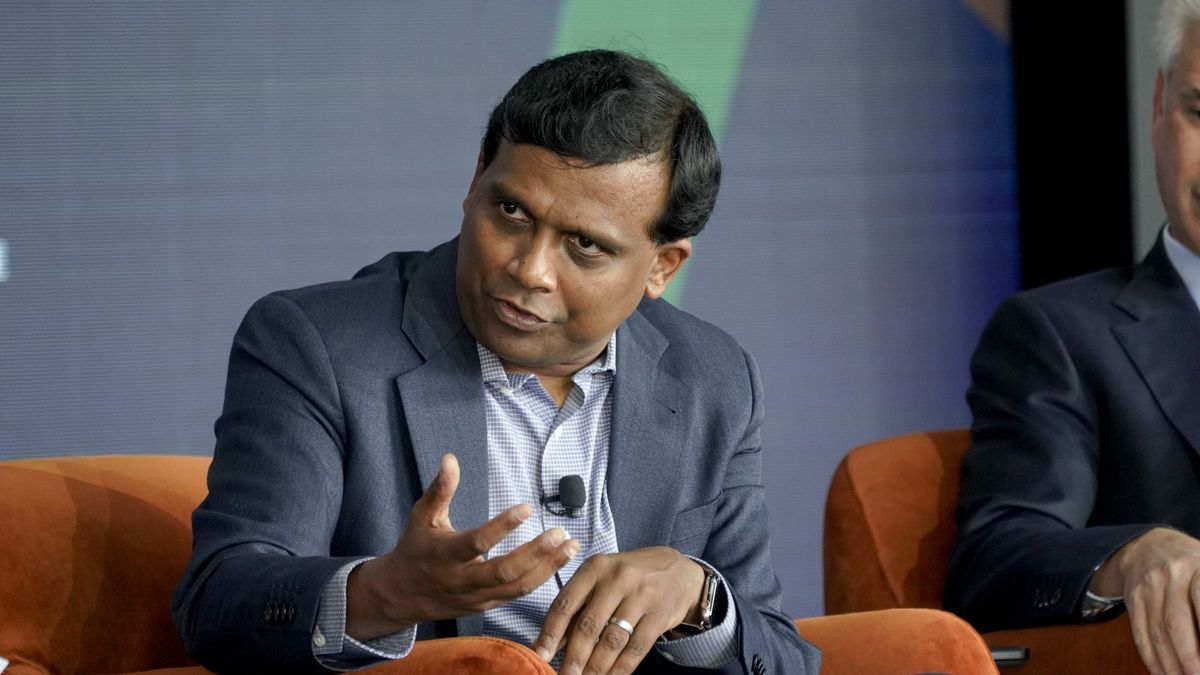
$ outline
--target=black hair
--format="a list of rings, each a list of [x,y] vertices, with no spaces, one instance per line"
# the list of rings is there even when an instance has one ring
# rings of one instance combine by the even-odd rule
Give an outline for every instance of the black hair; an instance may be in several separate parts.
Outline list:
[[[627,53],[608,50],[591,50],[571,53],[542,62],[529,70],[517,81],[491,113],[481,147],[483,166],[491,164],[502,140],[544,147],[564,157],[579,159],[594,165],[613,164],[644,157],[668,160],[671,172],[668,205],[648,233],[656,243],[668,243],[699,234],[713,210],[720,183],[721,165],[716,146],[706,120],[695,101],[653,63]]]

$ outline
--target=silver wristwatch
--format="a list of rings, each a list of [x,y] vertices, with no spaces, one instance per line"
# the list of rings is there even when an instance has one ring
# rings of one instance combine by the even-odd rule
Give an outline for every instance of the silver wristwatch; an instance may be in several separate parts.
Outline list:
[[[705,574],[705,578],[701,597],[699,622],[695,624],[685,622],[680,624],[680,627],[689,628],[697,632],[701,632],[707,630],[713,626],[713,616],[720,580],[717,574],[711,567],[702,564]]]

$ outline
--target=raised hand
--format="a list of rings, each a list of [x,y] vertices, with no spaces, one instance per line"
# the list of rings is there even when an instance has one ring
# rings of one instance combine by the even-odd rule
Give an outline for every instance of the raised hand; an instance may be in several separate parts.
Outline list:
[[[426,621],[447,619],[480,612],[534,591],[579,551],[579,544],[559,528],[550,529],[508,554],[487,560],[483,556],[533,513],[529,504],[514,505],[476,529],[456,532],[449,519],[449,507],[459,482],[459,466],[454,455],[444,455],[438,476],[413,507],[408,524],[392,552],[362,564],[351,573],[347,587],[347,634],[362,641],[401,630]]]

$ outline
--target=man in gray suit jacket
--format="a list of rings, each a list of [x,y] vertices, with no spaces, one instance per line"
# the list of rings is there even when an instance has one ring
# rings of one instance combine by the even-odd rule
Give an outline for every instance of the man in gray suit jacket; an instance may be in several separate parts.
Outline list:
[[[729,335],[658,300],[691,251],[690,240],[706,223],[719,187],[720,163],[706,123],[696,104],[653,65],[625,54],[592,50],[549,60],[526,73],[493,111],[467,197],[460,237],[426,253],[391,254],[347,281],[273,294],[253,305],[235,337],[207,497],[194,514],[194,551],[172,607],[188,652],[211,669],[227,671],[351,669],[406,655],[415,639],[484,633],[523,641],[565,672],[684,672],[701,668],[731,673],[818,672],[819,658],[780,609],[781,588],[771,567],[761,477],[761,389],[754,362]],[[581,478],[586,495],[559,493],[560,477]]]
[[[958,517],[960,530],[947,581],[946,604],[982,630],[1099,619],[1127,607],[1139,655],[1152,673],[1200,672],[1197,621],[1200,609],[1200,360],[1200,0],[1167,0],[1159,23],[1160,67],[1153,102],[1153,139],[1159,188],[1170,221],[1144,262],[1131,269],[1100,272],[1020,294],[1002,304],[986,329],[972,362],[972,386],[967,396],[973,412],[972,445],[964,460]]]

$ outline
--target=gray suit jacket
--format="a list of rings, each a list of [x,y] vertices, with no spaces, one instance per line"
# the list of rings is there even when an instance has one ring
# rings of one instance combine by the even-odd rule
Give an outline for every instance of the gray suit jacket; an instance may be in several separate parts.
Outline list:
[[[391,254],[349,280],[269,295],[253,305],[235,336],[206,499],[194,513],[194,551],[173,603],[174,616],[190,655],[213,670],[319,670],[310,647],[320,589],[339,567],[354,558],[386,553],[395,545],[414,503],[437,474],[441,455],[453,451],[459,458],[462,479],[451,507],[451,521],[463,530],[488,520],[487,445],[480,367],[473,338],[461,322],[454,291],[457,239],[428,253]],[[817,672],[819,657],[779,608],[781,589],[770,562],[761,471],[761,390],[753,360],[727,334],[662,302],[645,301],[620,328],[607,487],[621,551],[666,544],[711,563],[729,582],[740,616],[739,657],[725,672]],[[481,615],[420,625],[418,639],[480,633]],[[642,671],[684,671],[652,653]]]
[[[1093,569],[1124,543],[1157,524],[1169,525],[1198,536],[1200,527],[1200,312],[1170,263],[1161,240],[1139,266],[1099,272],[1016,295],[1001,305],[985,330],[972,361],[972,384],[967,396],[973,412],[972,445],[964,460],[958,516],[960,530],[947,581],[945,605],[983,630],[1079,621],[1079,605]]]

